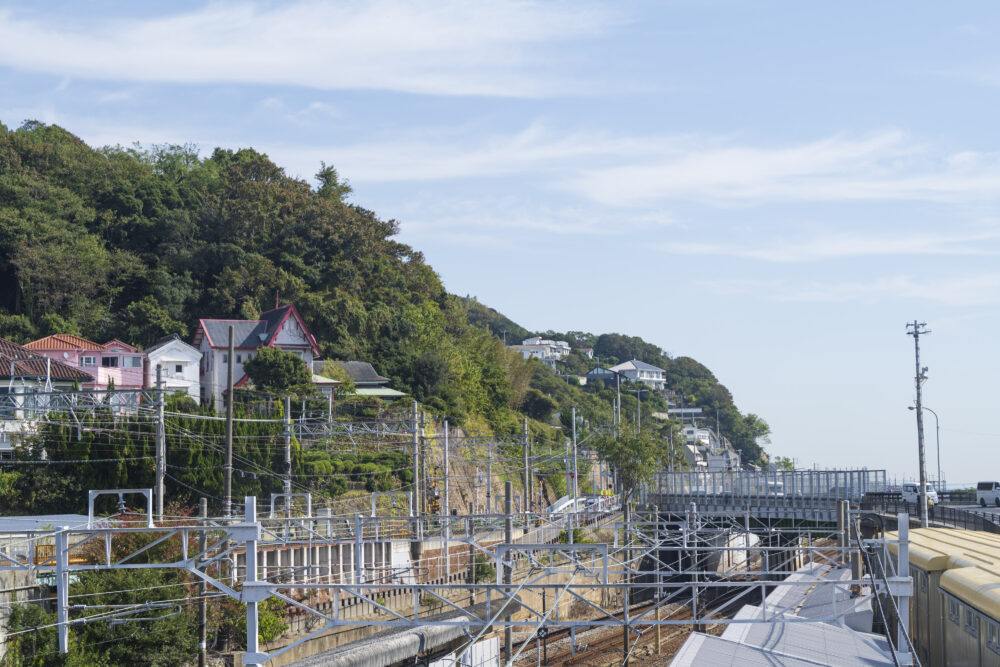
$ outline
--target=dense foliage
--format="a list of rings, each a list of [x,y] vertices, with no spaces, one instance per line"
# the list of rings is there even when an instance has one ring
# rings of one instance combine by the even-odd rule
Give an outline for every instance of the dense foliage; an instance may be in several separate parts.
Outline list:
[[[103,341],[115,337],[145,346],[167,333],[192,334],[198,318],[249,318],[280,303],[295,303],[318,340],[325,358],[370,360],[380,372],[431,409],[472,430],[484,428],[501,435],[518,431],[521,410],[534,418],[533,433],[552,442],[564,437],[544,427],[568,423],[567,412],[575,404],[590,420],[610,417],[607,390],[571,386],[503,348],[502,338],[513,344],[531,332],[473,299],[450,296],[420,253],[394,239],[398,225],[346,200],[352,189],[325,163],[316,175],[319,187],[291,177],[262,154],[251,149],[215,151],[205,159],[191,146],[93,149],[60,127],[30,121],[14,131],[0,125],[0,336],[20,342],[59,331]],[[765,458],[756,440],[767,437],[767,425],[754,415],[740,415],[729,393],[706,368],[686,357],[674,358],[641,339],[621,335],[547,331],[544,335],[593,348],[601,364],[634,358],[668,369],[668,385],[689,405],[701,406],[710,420],[717,412],[723,434],[751,461]],[[581,376],[595,361],[574,352],[560,370]]]

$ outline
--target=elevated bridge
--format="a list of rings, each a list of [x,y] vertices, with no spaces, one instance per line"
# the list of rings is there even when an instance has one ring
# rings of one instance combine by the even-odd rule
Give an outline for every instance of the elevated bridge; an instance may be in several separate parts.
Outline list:
[[[848,470],[681,472],[665,472],[658,474],[652,485],[644,491],[641,501],[666,512],[682,514],[691,510],[693,504],[700,515],[732,516],[747,515],[760,519],[836,522],[838,502],[846,499],[854,507],[861,507],[866,498],[884,496],[888,490],[885,470]]]

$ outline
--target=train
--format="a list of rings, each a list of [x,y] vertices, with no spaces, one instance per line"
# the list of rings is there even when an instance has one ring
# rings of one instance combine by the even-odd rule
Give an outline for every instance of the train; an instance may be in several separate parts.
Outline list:
[[[948,665],[1000,667],[1000,535],[979,531],[938,528],[910,529],[909,564],[913,587],[910,609],[910,635],[914,650],[921,665],[933,667]],[[890,543],[889,548],[892,553],[898,553],[898,544]],[[896,540],[897,534],[889,532],[885,536]]]

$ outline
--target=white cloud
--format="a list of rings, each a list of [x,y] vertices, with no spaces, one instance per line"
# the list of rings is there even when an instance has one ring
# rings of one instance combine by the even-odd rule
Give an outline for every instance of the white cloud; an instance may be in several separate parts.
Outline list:
[[[770,147],[748,146],[717,139],[691,140],[659,155],[651,155],[612,166],[591,168],[567,179],[567,188],[604,204],[634,205],[679,198],[699,200],[721,205],[782,201],[834,201],[911,200],[948,202],[973,198],[995,198],[1000,189],[1000,155],[970,151],[954,153],[921,144],[899,131],[891,130],[860,138],[842,134],[804,143]]]
[[[244,83],[305,86],[322,89],[375,89],[427,94],[469,95],[542,96],[574,89],[578,84],[545,75],[541,50],[553,43],[594,37],[616,21],[611,11],[594,4],[573,2],[548,3],[512,0],[461,2],[454,0],[376,0],[372,2],[326,2],[318,0],[272,4],[219,2],[188,12],[150,18],[121,19],[102,23],[60,23],[58,17],[28,18],[10,10],[0,11],[0,64],[17,69],[104,80],[183,83]]]
[[[660,246],[664,251],[681,255],[696,255],[725,256],[781,263],[806,262],[850,257],[884,255],[995,255],[999,252],[996,248],[984,246],[984,242],[1000,240],[1000,232],[992,231],[964,234],[943,235],[937,234],[909,234],[903,231],[883,234],[830,234],[799,241],[779,241],[770,245],[754,247],[710,243],[688,242],[667,243]]]
[[[770,300],[785,302],[809,302],[832,303],[857,302],[874,303],[902,299],[933,302],[951,306],[977,306],[994,305],[1000,303],[1000,273],[985,273],[981,274],[929,280],[917,280],[905,275],[882,277],[867,281],[821,282],[795,283],[778,280],[744,280],[706,281],[701,284],[720,294],[740,296],[755,296]]]

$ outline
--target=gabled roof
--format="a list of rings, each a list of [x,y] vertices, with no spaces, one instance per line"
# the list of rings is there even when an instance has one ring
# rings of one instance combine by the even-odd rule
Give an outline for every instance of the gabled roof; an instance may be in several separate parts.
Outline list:
[[[231,324],[234,328],[234,347],[241,349],[255,349],[274,345],[275,338],[290,317],[294,317],[299,323],[315,354],[319,355],[319,348],[307,326],[293,305],[285,305],[262,314],[259,320],[201,319],[191,343],[196,347],[200,346],[202,339],[207,337],[209,344],[212,348],[221,349],[228,347],[228,329]]]
[[[176,342],[188,347],[193,347],[181,339],[179,335],[175,333],[163,337],[156,342],[144,351],[148,354]]]
[[[45,378],[47,373],[52,380],[59,381],[68,381],[91,382],[94,378],[89,374],[79,369],[56,360],[49,360],[32,352],[24,346],[18,345],[8,340],[0,338],[0,378],[11,379],[11,361],[14,360],[14,377]]]
[[[611,370],[617,371],[630,369],[641,370],[665,372],[665,370],[647,363],[634,359],[633,359],[612,367]]]
[[[350,378],[357,384],[383,384],[389,382],[389,378],[381,376],[376,372],[371,363],[359,361],[332,361],[332,363],[343,368]]]
[[[94,342],[81,337],[69,334],[55,334],[27,343],[22,347],[33,350],[86,350],[101,351],[105,349],[103,345]]]
[[[124,348],[127,351],[133,352],[137,352],[139,350],[133,346],[118,339],[113,339],[101,346],[104,350],[108,350],[116,346]]]

